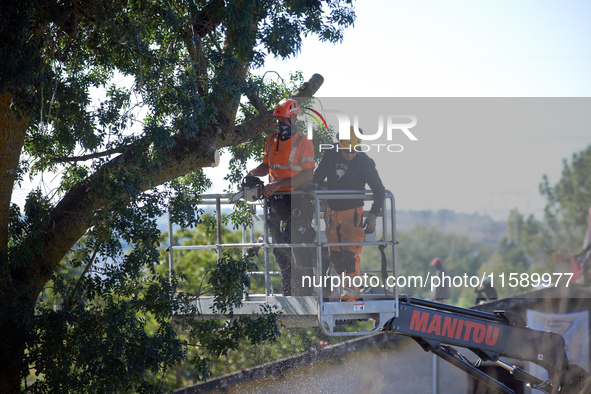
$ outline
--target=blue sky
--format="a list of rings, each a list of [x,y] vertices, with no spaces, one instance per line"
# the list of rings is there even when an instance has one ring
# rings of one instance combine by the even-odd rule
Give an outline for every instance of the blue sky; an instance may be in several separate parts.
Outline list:
[[[337,45],[321,43],[314,37],[305,38],[300,55],[287,61],[269,59],[261,72],[272,70],[286,77],[290,71],[301,70],[306,80],[315,73],[323,75],[325,82],[316,96],[323,97],[591,97],[591,24],[587,22],[591,14],[591,1],[508,0],[483,1],[463,0],[435,1],[431,0],[361,1],[355,3],[357,18],[354,28],[346,30],[343,43]],[[459,158],[442,158],[433,164],[427,160],[413,168],[413,175],[391,187],[397,198],[398,209],[450,209],[460,212],[488,214],[498,220],[505,220],[510,209],[517,208],[523,213],[541,215],[545,200],[539,195],[538,186],[546,173],[553,182],[559,179],[563,160],[591,145],[591,130],[565,130],[558,127],[541,135],[528,131],[503,141],[490,134],[475,132],[465,137],[484,148],[478,153],[466,148],[464,162],[470,162],[472,172],[486,174],[465,179],[457,175]],[[444,179],[431,177],[434,166],[448,176]],[[392,168],[397,168],[397,158],[392,158]],[[444,196],[434,190],[446,190]]]
[[[305,38],[301,54],[284,62],[269,58],[264,68],[254,71],[261,74],[272,69],[286,78],[291,71],[302,71],[306,80],[317,72],[326,79],[317,96],[322,97],[591,97],[591,25],[588,21],[591,14],[591,2],[584,0],[479,0],[415,0],[373,1],[368,0],[355,2],[357,19],[354,27],[346,30],[342,44],[321,43],[314,37]],[[537,190],[544,173],[554,182],[559,179],[563,160],[591,145],[591,131],[557,128],[540,135],[530,131],[500,139],[497,135],[476,130],[462,137],[472,145],[452,157],[440,157],[432,163],[426,155],[437,141],[453,141],[453,137],[443,134],[430,141],[419,135],[419,146],[426,148],[404,151],[404,160],[394,156],[386,165],[401,174],[386,186],[396,194],[398,210],[448,209],[460,212],[486,214],[503,221],[512,207],[524,213],[542,214],[544,203]],[[54,175],[48,174],[14,193],[12,201],[22,201],[29,190],[40,185],[48,189],[55,183]],[[219,168],[205,170],[214,180],[224,177],[224,157]],[[457,174],[467,169],[458,163],[469,163],[472,176],[468,179]],[[225,182],[218,182],[210,192],[220,192],[226,188]],[[411,171],[403,166],[405,160],[415,163]],[[432,168],[437,168],[439,174],[446,174],[435,179]],[[481,150],[468,149],[474,145],[482,146]]]
[[[297,58],[286,61],[268,61],[264,69],[279,71],[282,75],[291,70],[301,69],[307,77],[318,72],[325,77],[325,83],[319,95],[328,96],[436,97],[547,96],[588,96],[591,90],[589,41],[591,36],[591,27],[587,20],[591,14],[591,5],[588,1],[508,0],[483,1],[457,0],[437,1],[360,1],[355,3],[357,18],[354,28],[346,31],[343,43],[335,45],[320,43],[313,36],[305,39],[302,52]]]

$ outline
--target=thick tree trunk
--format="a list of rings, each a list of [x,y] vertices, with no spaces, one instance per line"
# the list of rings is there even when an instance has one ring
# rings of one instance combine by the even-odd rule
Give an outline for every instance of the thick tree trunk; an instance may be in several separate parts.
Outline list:
[[[19,290],[18,286],[7,286],[3,284],[0,290],[0,331],[2,334],[2,346],[0,346],[0,393],[21,393],[20,389],[22,380],[21,375],[27,376],[28,367],[25,357],[25,348],[27,341],[27,336],[33,334],[34,304],[28,301]]]
[[[12,96],[8,92],[0,96],[0,331],[2,335],[2,346],[0,346],[0,393],[15,393],[20,392],[20,371],[26,368],[24,361],[24,351],[26,338],[25,315],[31,320],[34,316],[31,302],[25,303],[32,307],[27,308],[21,303],[23,299],[11,277],[11,269],[8,259],[8,223],[12,192],[27,129],[30,119],[26,116],[19,115],[12,109]]]
[[[12,101],[12,96],[8,92],[0,96],[0,281],[8,278],[9,273],[7,263],[8,233],[8,227],[9,211],[13,187],[19,163],[20,156],[29,122],[28,118],[17,115],[11,107]]]
[[[174,136],[175,143],[164,153],[165,157],[159,170],[142,168],[140,159],[132,153],[125,153],[113,159],[91,176],[73,187],[52,210],[46,227],[42,234],[33,234],[30,241],[34,242],[41,237],[42,247],[39,252],[27,262],[21,262],[18,268],[8,266],[6,252],[0,255],[3,260],[2,269],[11,275],[0,282],[0,330],[3,334],[3,345],[0,351],[0,393],[20,391],[21,373],[26,373],[25,348],[28,333],[32,331],[35,302],[45,284],[62,259],[89,228],[92,217],[97,211],[113,208],[113,196],[106,197],[103,190],[108,184],[108,174],[112,171],[124,170],[132,176],[145,180],[140,186],[138,193],[157,186],[203,167],[209,167],[214,160],[216,149],[227,146],[235,146],[275,127],[275,122],[270,111],[261,114],[256,118],[236,127],[226,122],[235,118],[235,106],[227,106],[225,111],[234,112],[222,114],[219,122],[190,139],[180,134]],[[1,137],[3,146],[10,146],[12,150],[7,150],[11,158],[2,155],[1,168],[16,170],[28,121],[14,116],[8,112],[10,99],[2,95],[0,105],[1,115],[13,122],[9,138]],[[315,75],[295,93],[293,97],[311,97],[323,83],[321,75]],[[4,187],[14,183],[15,172],[9,176],[3,169],[1,191],[8,194],[2,197],[3,208],[9,206],[12,187]],[[118,198],[123,201],[130,201],[135,195],[128,195],[122,190]],[[0,221],[6,230],[8,220],[7,207]],[[6,251],[8,242],[3,241],[2,246]],[[7,240],[7,233],[4,229],[3,237]]]

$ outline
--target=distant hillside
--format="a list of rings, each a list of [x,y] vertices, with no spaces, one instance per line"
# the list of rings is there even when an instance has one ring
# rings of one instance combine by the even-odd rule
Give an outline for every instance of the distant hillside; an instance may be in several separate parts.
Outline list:
[[[500,240],[507,232],[507,227],[506,223],[496,222],[489,217],[476,214],[457,213],[447,210],[441,210],[437,211],[397,211],[396,217],[397,231],[408,231],[419,225],[429,227],[435,227],[439,232],[450,233],[466,236],[472,241],[480,242],[495,247],[497,246]]]

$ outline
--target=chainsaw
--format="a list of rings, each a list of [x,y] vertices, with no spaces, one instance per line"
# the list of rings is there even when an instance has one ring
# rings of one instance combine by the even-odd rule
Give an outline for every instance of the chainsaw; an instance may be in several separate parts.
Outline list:
[[[263,196],[263,192],[264,182],[260,178],[252,176],[246,176],[243,180],[241,186],[241,190],[237,193],[232,196],[232,201],[236,201],[242,197],[245,201],[254,201],[258,200]]]

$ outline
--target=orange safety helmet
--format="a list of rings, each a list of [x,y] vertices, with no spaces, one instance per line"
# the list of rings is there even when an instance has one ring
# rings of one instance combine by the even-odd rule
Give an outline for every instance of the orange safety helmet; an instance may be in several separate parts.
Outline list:
[[[343,148],[348,148],[348,149],[352,148],[354,149],[359,145],[361,144],[361,139],[355,134],[353,125],[352,127],[351,125],[349,137],[348,139],[343,139],[339,140],[339,146]]]
[[[290,118],[292,114],[300,115],[300,110],[296,101],[292,99],[284,99],[279,102],[274,110],[273,115],[277,117]]]

